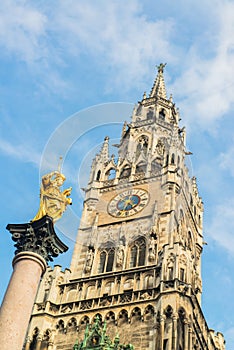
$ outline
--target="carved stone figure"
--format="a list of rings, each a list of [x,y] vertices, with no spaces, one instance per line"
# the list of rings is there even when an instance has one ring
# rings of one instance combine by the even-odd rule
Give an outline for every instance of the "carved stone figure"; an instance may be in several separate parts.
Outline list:
[[[123,266],[124,258],[124,246],[121,240],[120,243],[120,244],[117,250],[116,261],[116,265],[117,267],[121,267]]]
[[[153,236],[150,237],[149,246],[149,261],[151,261],[155,260],[156,254],[155,244],[155,240]]]
[[[54,171],[50,173],[43,176],[41,185],[40,194],[40,206],[38,212],[32,221],[38,220],[46,215],[51,216],[54,222],[58,220],[62,215],[65,210],[67,205],[72,205],[72,199],[67,197],[71,194],[72,187],[61,192],[60,188],[63,184],[66,178],[63,174],[58,171]]]
[[[156,144],[156,149],[157,153],[161,156],[163,156],[165,151],[165,146],[163,142],[161,142],[163,141],[159,139],[157,145]]]
[[[94,252],[92,248],[91,247],[88,251],[87,255],[86,262],[85,272],[90,272],[92,267],[94,256]]]

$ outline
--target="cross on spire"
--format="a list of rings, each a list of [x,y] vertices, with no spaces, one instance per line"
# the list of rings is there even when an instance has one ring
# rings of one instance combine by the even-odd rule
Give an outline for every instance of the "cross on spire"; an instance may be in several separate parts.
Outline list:
[[[165,85],[163,73],[165,68],[166,64],[160,63],[160,65],[158,66],[156,66],[158,71],[158,73],[154,82],[154,84],[151,91],[150,96],[151,97],[156,97],[154,96],[165,98],[165,99],[167,98],[166,94],[166,90]]]

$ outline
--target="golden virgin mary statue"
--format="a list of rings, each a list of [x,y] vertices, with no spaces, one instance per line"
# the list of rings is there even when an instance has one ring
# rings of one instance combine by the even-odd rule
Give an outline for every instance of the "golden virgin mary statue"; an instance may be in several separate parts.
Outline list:
[[[73,199],[69,198],[72,189],[71,187],[63,191],[62,192],[60,188],[63,184],[66,179],[64,175],[59,171],[54,171],[50,173],[43,176],[40,191],[40,206],[38,212],[32,221],[38,220],[46,215],[50,216],[54,222],[58,220],[62,215],[66,209],[66,206],[72,204],[72,200]]]

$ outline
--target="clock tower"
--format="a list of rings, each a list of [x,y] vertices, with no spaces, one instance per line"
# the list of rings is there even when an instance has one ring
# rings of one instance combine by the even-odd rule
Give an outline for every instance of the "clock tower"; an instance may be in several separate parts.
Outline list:
[[[163,73],[165,65],[161,64],[157,67],[158,73],[148,98],[144,92],[142,100],[135,106],[130,121],[124,123],[118,149],[118,158],[109,155],[109,137],[105,138],[102,148],[93,161],[86,191],[81,222],[70,268],[63,272],[57,265],[53,270],[49,268],[42,282],[34,308],[25,345],[26,350],[62,349],[66,350],[71,349],[76,340],[81,341],[84,337],[86,325],[94,324],[97,316],[101,322],[106,321],[107,334],[113,340],[118,333],[121,343],[131,343],[135,350],[145,349],[154,350],[225,350],[222,333],[215,333],[208,328],[201,309],[202,282],[201,277],[201,257],[203,242],[202,228],[203,204],[199,194],[195,177],[190,177],[185,161],[189,153],[186,148],[186,130],[179,125],[180,117],[172,97],[167,97]]]

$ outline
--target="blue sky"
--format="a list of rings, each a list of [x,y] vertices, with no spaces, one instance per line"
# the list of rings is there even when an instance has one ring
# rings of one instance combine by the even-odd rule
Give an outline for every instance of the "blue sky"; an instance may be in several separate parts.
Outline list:
[[[227,340],[227,350],[234,349],[234,277],[234,191],[233,187],[234,167],[234,125],[233,121],[234,99],[234,2],[222,0],[133,1],[98,1],[52,0],[48,1],[4,0],[0,4],[0,108],[1,124],[0,133],[1,183],[0,250],[1,278],[0,295],[2,299],[11,273],[11,263],[14,251],[10,235],[5,229],[7,223],[28,222],[35,214],[38,207],[39,185],[39,173],[56,167],[64,141],[63,137],[72,139],[64,156],[64,168],[68,186],[72,185],[74,205],[57,228],[61,231],[60,236],[71,247],[70,252],[55,261],[65,267],[69,266],[72,249],[82,205],[82,192],[79,188],[85,186],[89,162],[108,133],[113,140],[119,137],[121,129],[120,123],[130,114],[130,104],[140,100],[144,91],[150,91],[155,75],[155,65],[167,61],[165,76],[168,96],[171,92],[181,114],[181,125],[187,126],[187,148],[194,153],[189,160],[191,175],[197,176],[199,189],[205,205],[204,234],[207,245],[203,249],[203,308],[209,327],[224,333]],[[74,139],[70,132],[68,127],[73,119],[78,129],[78,136]],[[67,225],[70,214],[76,218],[68,230]],[[122,102],[113,109],[109,102]],[[47,144],[49,153],[42,153]],[[103,103],[105,107],[91,107]],[[51,141],[56,134],[56,145]]]

